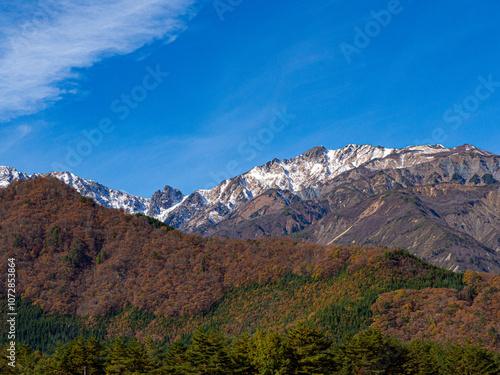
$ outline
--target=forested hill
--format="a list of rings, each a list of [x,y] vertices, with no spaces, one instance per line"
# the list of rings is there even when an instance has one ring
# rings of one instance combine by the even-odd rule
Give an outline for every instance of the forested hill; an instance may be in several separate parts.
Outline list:
[[[34,318],[19,324],[26,330],[20,340],[42,350],[54,347],[50,337],[56,335],[65,342],[80,333],[87,335],[98,332],[101,337],[124,335],[172,342],[179,339],[188,340],[197,327],[214,327],[231,336],[258,329],[285,332],[301,320],[307,320],[325,328],[336,341],[365,329],[375,322],[381,329],[406,340],[413,334],[410,327],[426,327],[425,337],[444,342],[447,338],[468,339],[493,349],[500,347],[498,278],[470,272],[466,274],[453,273],[430,265],[402,250],[352,246],[325,246],[281,238],[242,241],[233,239],[207,238],[182,233],[152,218],[133,215],[103,207],[80,195],[72,188],[54,178],[38,178],[13,183],[0,191],[0,250],[2,259],[16,258],[18,277],[17,295],[22,298],[19,305]],[[471,321],[470,331],[454,332],[464,320]],[[433,304],[432,293],[443,296]],[[61,321],[69,328],[61,333]],[[407,313],[406,300],[413,301]],[[427,311],[433,311],[436,316],[428,316]]]

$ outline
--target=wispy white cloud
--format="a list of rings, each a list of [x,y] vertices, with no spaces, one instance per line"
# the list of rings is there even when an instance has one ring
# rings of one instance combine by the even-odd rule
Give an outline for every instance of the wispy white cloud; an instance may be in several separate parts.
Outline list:
[[[18,116],[36,112],[67,95],[76,93],[78,75],[74,68],[86,68],[109,56],[127,54],[155,40],[173,41],[185,28],[185,20],[195,15],[195,0],[47,0],[41,0],[30,12],[27,20],[15,22],[7,27],[0,27],[0,31],[4,36],[0,41],[0,121],[6,121]]]
[[[13,126],[5,128],[0,131],[0,154],[3,154],[19,142],[20,142],[30,134],[34,131],[33,126],[24,124],[21,125]]]

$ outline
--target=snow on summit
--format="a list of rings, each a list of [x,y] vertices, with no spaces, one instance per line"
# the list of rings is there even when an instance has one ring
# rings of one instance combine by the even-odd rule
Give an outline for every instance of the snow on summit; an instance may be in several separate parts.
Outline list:
[[[286,190],[298,193],[316,188],[320,185],[339,176],[343,173],[364,166],[372,170],[404,168],[431,161],[437,154],[475,150],[482,154],[488,153],[467,144],[451,150],[439,145],[410,146],[402,149],[388,148],[377,146],[351,144],[339,149],[329,150],[322,146],[318,146],[294,158],[281,160],[275,159],[261,166],[257,166],[246,173],[224,181],[210,190],[198,190],[189,195],[184,195],[179,191],[168,186],[162,191],[157,191],[152,198],[139,197],[109,188],[96,182],[81,178],[69,172],[54,172],[29,176],[9,167],[0,167],[0,187],[5,187],[13,181],[40,176],[53,176],[73,187],[81,194],[92,198],[101,205],[117,209],[122,208],[131,213],[140,213],[155,217],[178,228],[193,219],[198,223],[208,221],[215,223],[225,215],[236,209],[243,203],[271,189]]]

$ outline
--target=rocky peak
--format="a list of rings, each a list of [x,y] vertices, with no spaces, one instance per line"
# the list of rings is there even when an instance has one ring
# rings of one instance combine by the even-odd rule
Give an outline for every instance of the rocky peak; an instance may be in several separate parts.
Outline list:
[[[158,190],[154,194],[150,200],[150,204],[146,215],[156,217],[161,214],[162,211],[169,209],[173,206],[179,203],[183,200],[184,196],[182,192],[167,185],[162,191]]]
[[[0,187],[5,187],[11,183],[13,181],[21,179],[25,179],[29,178],[29,175],[20,172],[13,168],[5,166],[0,166]]]
[[[275,159],[261,166],[257,166],[246,173],[227,180],[210,190],[198,190],[186,197],[178,190],[167,185],[162,191],[158,190],[151,198],[137,197],[127,193],[111,189],[94,181],[84,179],[67,172],[55,172],[30,176],[8,167],[0,167],[0,187],[6,186],[14,180],[39,176],[54,176],[73,187],[83,195],[93,198],[98,203],[111,208],[122,208],[131,213],[143,213],[171,223],[181,229],[191,230],[204,222],[215,224],[226,214],[235,211],[243,204],[269,190],[286,191],[302,197],[314,197],[325,183],[332,181],[347,172],[357,170],[361,167],[371,171],[394,170],[404,168],[412,168],[451,155],[474,153],[483,156],[495,155],[466,144],[453,149],[448,149],[441,145],[408,146],[402,149],[387,148],[380,146],[350,144],[342,148],[330,151],[323,146],[317,146],[294,158],[281,160]],[[469,179],[468,172],[460,170],[468,166],[456,165],[451,161],[447,161],[447,174],[453,175],[458,169],[464,179]],[[478,178],[500,168],[493,160],[484,173],[478,174]]]
[[[328,150],[323,146],[322,145],[313,148],[309,150],[302,154],[303,157],[308,160],[317,160],[317,159],[322,157],[326,154]]]

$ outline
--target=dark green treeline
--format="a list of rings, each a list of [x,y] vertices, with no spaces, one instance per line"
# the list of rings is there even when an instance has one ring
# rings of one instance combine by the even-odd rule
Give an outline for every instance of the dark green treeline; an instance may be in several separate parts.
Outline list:
[[[7,375],[79,375],[83,374],[94,375],[118,374],[123,375],[141,374],[174,375],[261,375],[392,374],[495,375],[500,374],[500,355],[473,345],[439,344],[428,341],[416,341],[404,343],[375,329],[369,329],[337,344],[326,334],[306,323],[299,323],[296,327],[283,334],[268,332],[245,333],[235,338],[229,338],[213,330],[208,332],[196,330],[189,345],[177,342],[165,349],[151,341],[140,343],[134,339],[117,338],[108,342],[101,342],[93,338],[78,337],[66,344],[58,346],[51,355],[45,355],[26,346],[17,347],[16,368],[9,367],[5,347],[0,360],[0,373]]]

